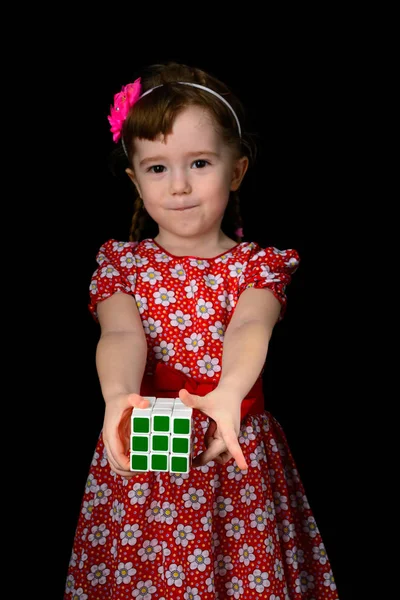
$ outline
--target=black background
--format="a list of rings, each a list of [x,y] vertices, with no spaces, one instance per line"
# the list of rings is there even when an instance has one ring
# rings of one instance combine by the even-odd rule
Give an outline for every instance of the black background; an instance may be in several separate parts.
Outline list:
[[[350,349],[343,331],[343,317],[353,310],[344,283],[348,270],[345,226],[341,216],[349,207],[350,197],[343,180],[347,167],[342,133],[344,126],[344,100],[352,74],[341,68],[340,43],[326,49],[321,39],[299,35],[261,43],[262,32],[257,33],[258,46],[223,42],[214,31],[204,51],[206,31],[196,44],[169,44],[161,32],[156,40],[149,30],[150,44],[132,37],[119,45],[81,26],[62,45],[55,35],[48,52],[54,51],[54,65],[43,70],[46,95],[38,81],[37,92],[46,140],[40,151],[45,203],[35,205],[39,224],[33,235],[37,249],[35,337],[45,349],[37,374],[44,418],[44,445],[49,462],[42,466],[46,482],[40,485],[46,507],[45,519],[55,531],[49,534],[48,554],[53,580],[51,597],[61,597],[87,473],[102,422],[103,405],[95,369],[95,351],[99,330],[87,311],[88,289],[98,247],[108,238],[127,239],[132,211],[132,200],[128,181],[116,179],[109,171],[108,159],[113,147],[107,117],[115,92],[139,75],[141,66],[173,59],[206,69],[227,83],[240,96],[248,112],[251,129],[260,135],[257,165],[247,175],[241,194],[245,239],[282,248],[297,248],[302,262],[288,290],[288,309],[284,320],[275,328],[263,377],[267,408],[283,426],[331,561],[341,600],[352,599],[351,562],[348,515],[355,491],[353,473],[357,455],[352,444],[353,412],[346,384]]]

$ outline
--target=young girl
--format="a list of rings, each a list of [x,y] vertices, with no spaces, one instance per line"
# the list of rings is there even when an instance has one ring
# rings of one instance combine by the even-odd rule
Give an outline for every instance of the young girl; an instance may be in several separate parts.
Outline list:
[[[262,373],[274,325],[283,317],[286,302],[285,289],[300,261],[297,252],[243,242],[237,193],[253,155],[253,144],[244,129],[244,116],[240,103],[224,84],[202,71],[182,65],[157,65],[116,94],[109,118],[114,141],[120,143],[128,165],[126,171],[138,192],[129,243],[110,239],[100,248],[90,290],[90,310],[102,329],[95,360],[105,402],[104,423],[87,479],[66,585],[65,599],[84,600],[166,600],[257,599],[278,600],[334,600],[338,598],[330,563],[282,429],[264,407]],[[189,473],[130,472],[129,437],[131,408],[148,406],[146,396],[179,398],[192,409],[195,433],[193,464]],[[142,239],[144,226],[156,223],[158,235]]]

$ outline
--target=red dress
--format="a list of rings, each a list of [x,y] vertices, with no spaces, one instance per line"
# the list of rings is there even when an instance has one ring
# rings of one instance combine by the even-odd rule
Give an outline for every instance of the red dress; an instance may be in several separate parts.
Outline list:
[[[250,469],[241,472],[232,458],[225,466],[210,462],[205,466],[192,469],[189,474],[145,473],[126,479],[110,470],[101,434],[94,454],[83,497],[66,583],[65,600],[224,600],[228,599],[305,600],[338,600],[335,582],[325,548],[283,431],[274,417],[263,409],[262,387],[260,378],[244,403],[239,441]],[[242,291],[251,286],[270,289],[282,304],[281,319],[286,303],[285,289],[298,265],[299,257],[295,250],[280,251],[273,247],[263,248],[254,243],[242,242],[226,253],[213,258],[176,257],[168,253],[151,238],[137,244],[110,240],[100,248],[97,258],[99,265],[92,278],[90,309],[96,319],[96,303],[118,291],[134,295],[148,343],[147,362],[141,390],[142,395],[177,396],[182,386],[203,396],[219,382],[224,334]],[[203,437],[210,421],[205,414],[194,409],[195,455],[204,450]]]

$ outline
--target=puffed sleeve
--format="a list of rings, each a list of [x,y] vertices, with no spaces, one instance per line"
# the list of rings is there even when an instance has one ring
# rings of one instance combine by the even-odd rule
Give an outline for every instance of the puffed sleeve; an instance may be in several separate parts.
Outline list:
[[[90,297],[89,310],[97,322],[97,306],[98,302],[107,298],[118,292],[130,294],[134,294],[136,281],[136,265],[134,251],[137,242],[123,242],[112,239],[110,239],[100,247],[96,257],[96,260],[99,265],[93,273],[90,285]]]
[[[257,289],[268,288],[281,303],[280,321],[283,317],[286,309],[287,299],[285,291],[287,286],[291,281],[291,277],[298,267],[300,260],[298,252],[294,249],[280,250],[274,247],[261,248],[256,243],[250,253],[249,257],[244,266],[238,282],[239,287],[238,296],[246,289],[253,286]]]

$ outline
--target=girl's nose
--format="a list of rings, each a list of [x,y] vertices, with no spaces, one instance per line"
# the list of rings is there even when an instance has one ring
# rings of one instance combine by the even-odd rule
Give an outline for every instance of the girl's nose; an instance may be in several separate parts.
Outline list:
[[[174,195],[189,194],[192,190],[190,182],[188,177],[185,172],[180,172],[172,175],[170,182],[170,193]]]

